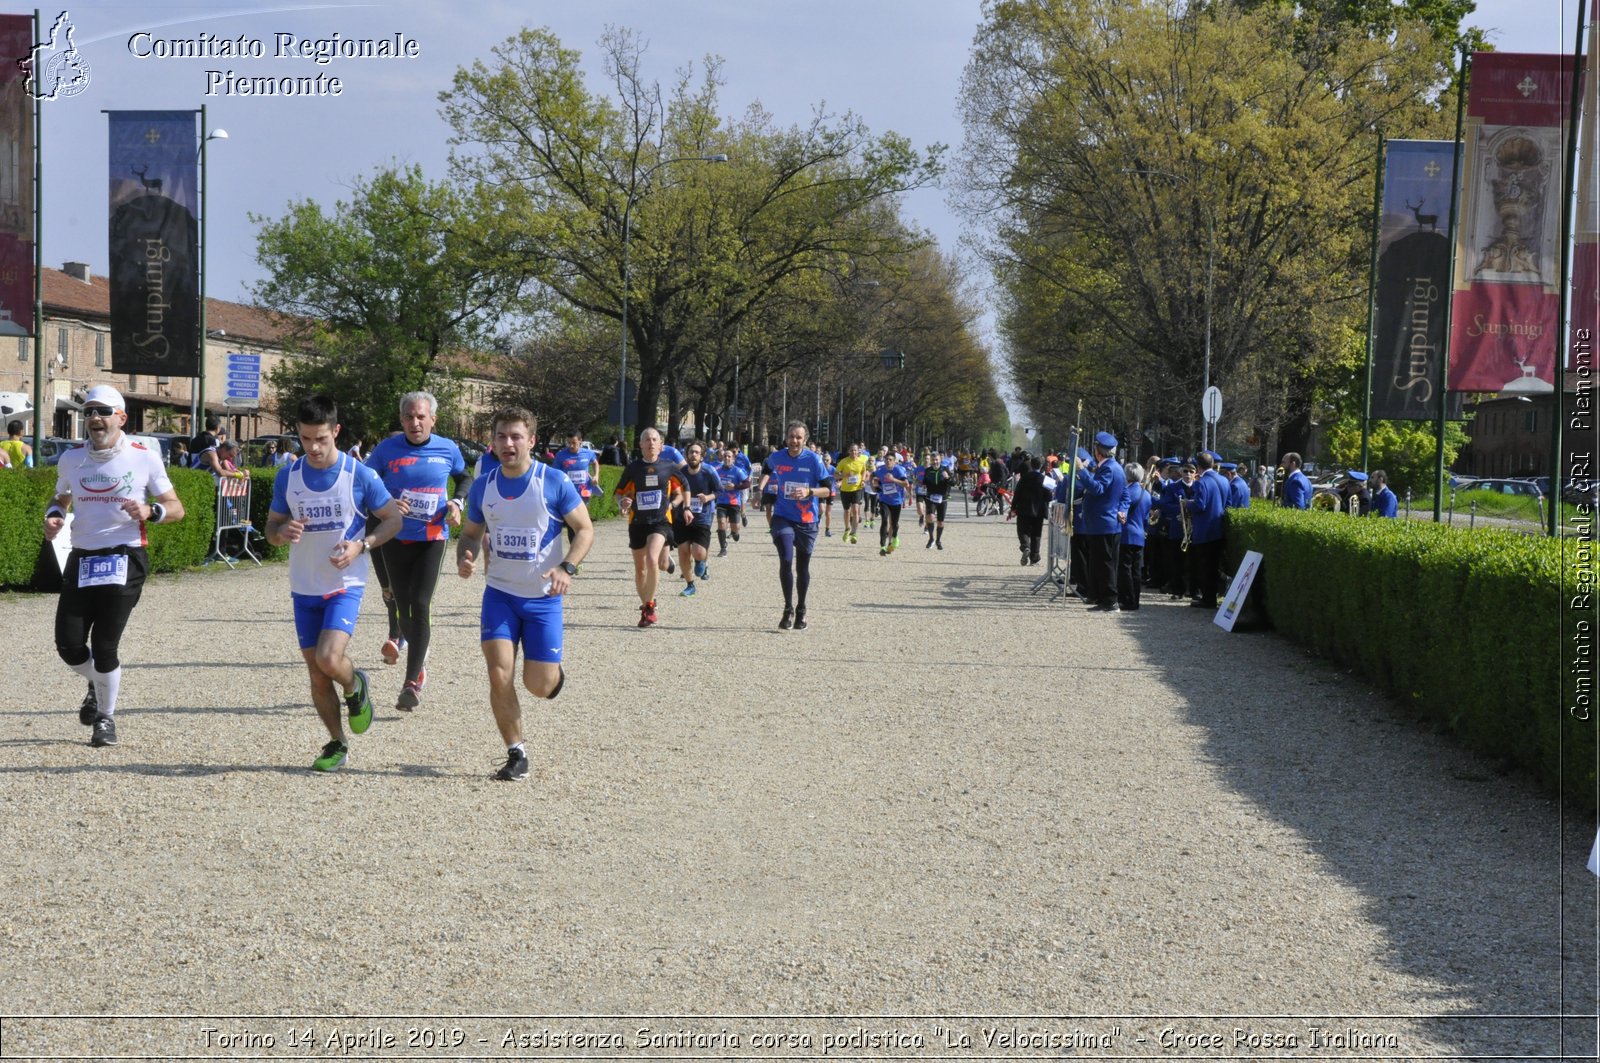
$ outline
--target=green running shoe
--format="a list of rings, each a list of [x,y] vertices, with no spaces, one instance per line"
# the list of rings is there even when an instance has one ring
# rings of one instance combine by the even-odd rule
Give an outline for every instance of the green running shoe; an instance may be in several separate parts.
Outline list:
[[[355,673],[357,684],[356,691],[345,697],[350,727],[354,733],[361,734],[367,731],[372,721],[373,713],[373,706],[370,699],[369,680],[366,672],[358,669]]]
[[[346,762],[348,755],[348,746],[340,740],[329,741],[322,749],[321,754],[313,761],[312,770],[322,772],[330,772],[336,770]]]

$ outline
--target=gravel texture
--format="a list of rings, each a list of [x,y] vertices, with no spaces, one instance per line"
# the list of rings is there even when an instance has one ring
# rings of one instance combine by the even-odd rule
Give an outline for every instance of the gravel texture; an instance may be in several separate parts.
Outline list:
[[[1583,869],[1594,826],[1430,731],[1361,681],[1271,634],[1225,634],[1202,611],[1148,598],[1141,612],[1110,616],[1027,593],[1041,569],[1018,567],[1013,525],[994,519],[952,519],[943,551],[927,550],[909,517],[897,553],[820,538],[807,632],[779,632],[776,559],[757,518],[691,601],[664,579],[658,629],[640,631],[623,528],[606,524],[567,604],[566,689],[553,703],[523,698],[534,770],[523,785],[488,780],[504,756],[490,716],[476,632],[480,582],[441,577],[425,704],[412,716],[392,710],[401,674],[377,660],[383,622],[374,585],[352,648],[374,679],[377,720],[336,775],[307,770],[325,737],[314,717],[292,631],[284,566],[163,576],[149,584],[126,637],[120,747],[94,751],[74,712],[83,687],[53,651],[54,597],[12,596],[4,604],[9,647],[0,688],[1,1015],[209,1015],[241,1018],[133,1020],[6,1019],[3,1054],[230,1053],[267,1031],[281,1055],[300,1016],[316,1038],[381,1026],[376,1040],[409,1026],[357,1023],[351,1016],[591,1016],[561,1021],[458,1020],[470,1049],[502,1056],[505,1031],[627,1031],[627,1055],[693,1053],[633,1039],[642,1022],[596,1016],[687,1016],[654,1027],[743,1037],[725,1056],[757,1055],[757,1033],[845,1037],[834,1053],[925,1055],[965,1030],[980,1055],[1016,1029],[1057,1041],[1011,1048],[1011,1055],[1271,1055],[1273,1037],[1311,1053],[1313,1025],[1356,1038],[1320,1054],[1403,1056],[1594,1053],[1594,1024],[1557,1017],[1595,1013],[1596,880]]]

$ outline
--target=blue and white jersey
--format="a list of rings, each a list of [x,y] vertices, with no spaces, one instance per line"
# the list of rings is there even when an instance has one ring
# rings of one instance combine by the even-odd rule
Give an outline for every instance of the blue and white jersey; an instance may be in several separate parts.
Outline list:
[[[565,517],[584,503],[571,481],[558,470],[535,461],[522,477],[509,477],[499,465],[474,482],[468,494],[467,520],[484,525],[486,550],[494,557],[485,575],[488,586],[519,598],[549,598],[550,581],[543,574],[555,567],[563,550],[561,538]]]
[[[330,558],[341,541],[361,539],[367,516],[393,501],[376,472],[341,451],[333,465],[326,469],[313,468],[303,456],[276,473],[271,511],[286,515],[304,525],[300,541],[290,547],[290,589],[293,594],[327,597],[350,589],[364,588],[368,570],[368,556],[362,551],[343,571],[334,567]]]
[[[822,459],[809,450],[802,450],[798,456],[792,456],[787,449],[780,449],[768,455],[764,462],[764,472],[768,477],[767,494],[778,496],[773,512],[773,516],[799,524],[815,524],[820,516],[819,502],[812,494],[812,489],[829,483],[829,477]]]
[[[928,494],[924,480],[924,476],[927,470],[925,465],[916,464],[910,467],[910,479],[914,486],[914,494],[919,498],[923,498]]]
[[[576,452],[566,446],[554,454],[554,466],[564,472],[577,490],[580,496],[585,499],[601,493],[598,481],[591,478],[591,470],[598,462],[598,456],[591,448],[581,446]]]
[[[876,471],[875,476],[880,503],[892,506],[902,505],[905,497],[904,488],[899,484],[893,482],[888,478],[909,479],[909,473],[897,463],[886,463]]]
[[[660,460],[666,460],[681,466],[686,462],[685,456],[681,450],[669,444],[663,444],[660,456]]]

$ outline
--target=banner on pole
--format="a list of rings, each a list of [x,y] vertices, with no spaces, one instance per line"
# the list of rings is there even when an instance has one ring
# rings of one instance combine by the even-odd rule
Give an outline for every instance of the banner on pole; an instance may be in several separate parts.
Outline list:
[[[0,63],[0,336],[32,335],[34,324],[34,262],[35,258],[34,215],[34,145],[33,100],[27,89],[26,75],[18,63]],[[33,45],[33,16],[0,15],[0,55],[16,57],[31,55]]]
[[[1574,66],[1570,56],[1492,52],[1474,54],[1463,148],[1463,183],[1453,293],[1449,386],[1452,391],[1520,394],[1554,391],[1561,276],[1559,248],[1564,122]]]
[[[110,299],[113,372],[196,377],[200,357],[197,192],[197,111],[127,111],[110,113]]]
[[[1448,297],[1450,188],[1455,143],[1451,141],[1392,140],[1387,142],[1379,247],[1372,382],[1371,415],[1374,419],[1433,420],[1437,415],[1439,385],[1445,347],[1445,301]]]

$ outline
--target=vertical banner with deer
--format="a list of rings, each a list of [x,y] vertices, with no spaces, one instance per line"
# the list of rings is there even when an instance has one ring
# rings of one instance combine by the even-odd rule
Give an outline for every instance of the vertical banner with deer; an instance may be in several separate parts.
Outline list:
[[[1371,413],[1373,419],[1432,420],[1436,417],[1445,339],[1445,301],[1448,297],[1450,184],[1454,141],[1391,140],[1387,142],[1376,289],[1376,311]]]
[[[1463,147],[1463,183],[1453,296],[1449,383],[1452,392],[1553,393],[1558,346],[1556,333],[1562,284],[1560,250],[1564,118],[1570,97],[1574,65],[1569,55],[1474,53]]]
[[[34,148],[33,101],[21,63],[0,63],[0,335],[31,335],[34,321]],[[0,17],[0,56],[30,56],[33,45],[33,16],[23,15],[4,15]]]
[[[200,350],[199,323],[197,131],[195,111],[127,111],[110,113],[110,169],[109,266],[113,372],[180,376],[197,376]]]

